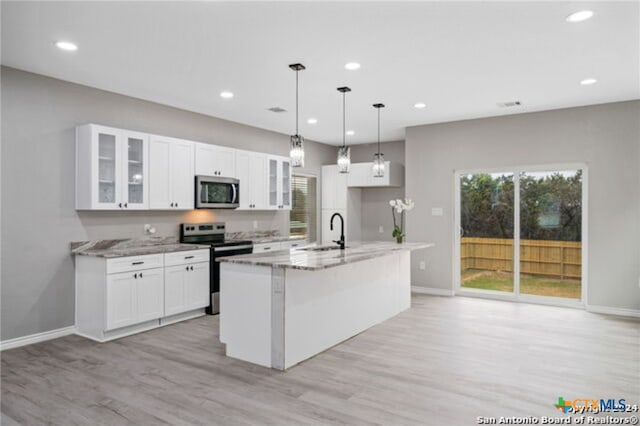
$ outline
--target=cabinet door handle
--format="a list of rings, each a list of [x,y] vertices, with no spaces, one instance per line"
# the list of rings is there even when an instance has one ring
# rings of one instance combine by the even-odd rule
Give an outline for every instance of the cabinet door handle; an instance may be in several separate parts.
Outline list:
[[[140,261],[136,262],[132,262],[132,265],[139,265],[144,264],[144,261]]]
[[[189,271],[189,266],[186,266],[186,270]]]
[[[192,271],[194,270],[192,265],[190,268],[191,272]]]
[[[128,208],[128,203],[124,203],[124,207],[127,208]]]
[[[174,203],[172,203],[171,202],[170,207],[173,207],[174,205]]]
[[[139,277],[142,278],[143,276],[142,272],[141,274],[140,272]]]
[[[191,259],[195,257],[192,255],[190,256],[185,256],[184,259]]]
[[[119,208],[122,208],[122,203],[119,203],[118,207],[119,205]]]
[[[175,206],[176,207],[178,207],[178,203],[176,201]]]
[[[134,279],[137,279],[137,273],[134,274]]]

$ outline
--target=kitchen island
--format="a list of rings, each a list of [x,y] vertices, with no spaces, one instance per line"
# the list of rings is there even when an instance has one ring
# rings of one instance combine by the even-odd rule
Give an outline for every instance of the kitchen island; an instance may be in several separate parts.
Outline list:
[[[226,355],[263,366],[284,370],[408,309],[411,302],[410,269],[410,251],[434,246],[429,243],[368,242],[364,243],[349,243],[343,251],[335,247],[315,247],[220,258],[221,284],[220,341],[226,344]]]

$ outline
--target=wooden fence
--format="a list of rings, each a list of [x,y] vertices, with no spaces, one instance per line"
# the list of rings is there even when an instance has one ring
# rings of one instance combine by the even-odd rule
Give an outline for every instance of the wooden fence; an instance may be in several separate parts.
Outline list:
[[[533,240],[520,240],[520,272],[524,274],[541,275],[555,277],[581,279],[581,242]],[[513,239],[503,239],[464,237],[461,240],[461,270],[474,269],[513,272]]]

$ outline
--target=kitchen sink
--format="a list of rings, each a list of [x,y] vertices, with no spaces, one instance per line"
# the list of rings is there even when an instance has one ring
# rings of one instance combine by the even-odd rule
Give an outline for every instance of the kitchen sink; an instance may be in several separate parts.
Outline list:
[[[318,251],[318,252],[335,250],[339,250],[341,248],[337,245],[333,245],[329,246],[322,246],[312,247],[302,248],[299,250],[312,251]]]

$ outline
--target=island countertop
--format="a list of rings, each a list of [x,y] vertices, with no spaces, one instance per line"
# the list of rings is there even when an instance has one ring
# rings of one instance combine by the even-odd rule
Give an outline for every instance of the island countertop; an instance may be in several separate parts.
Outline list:
[[[218,258],[217,261],[222,262],[251,265],[314,271],[338,266],[392,254],[399,251],[408,251],[433,247],[434,243],[418,242],[408,242],[400,244],[393,242],[349,242],[344,250],[335,249],[323,251],[313,250],[313,247],[278,251],[266,253],[249,254]]]

